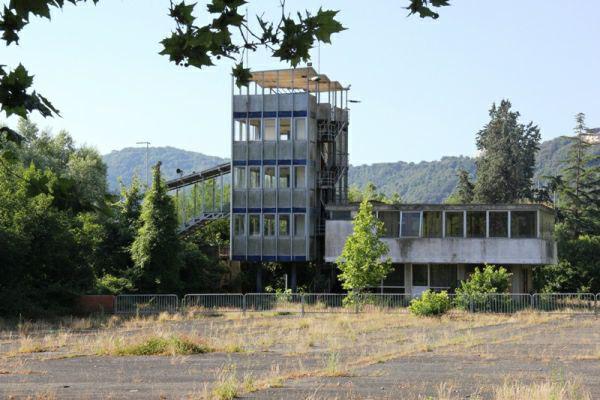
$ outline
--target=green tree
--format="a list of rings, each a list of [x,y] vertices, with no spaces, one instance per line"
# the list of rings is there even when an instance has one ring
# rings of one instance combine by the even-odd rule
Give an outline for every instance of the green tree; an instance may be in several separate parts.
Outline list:
[[[379,284],[391,270],[391,260],[387,255],[390,249],[381,239],[384,232],[384,224],[375,217],[371,203],[366,199],[361,202],[359,210],[353,222],[353,232],[347,239],[342,252],[336,262],[341,272],[338,276],[342,283],[342,287],[351,292],[357,292],[367,287]]]
[[[562,176],[558,178],[559,204],[561,215],[567,227],[575,238],[582,234],[600,235],[600,156],[591,152],[592,145],[589,140],[589,130],[585,124],[585,116],[582,112],[576,115],[575,135],[569,138],[571,143]]]
[[[474,194],[474,186],[470,179],[468,171],[460,169],[457,174],[458,178],[458,182],[456,187],[452,194],[446,199],[445,203],[450,204],[467,204],[473,202]]]
[[[138,289],[143,292],[154,291],[161,293],[177,291],[180,287],[179,275],[181,266],[180,242],[177,235],[178,223],[173,198],[167,194],[166,187],[160,176],[160,161],[153,169],[153,179],[152,188],[146,192],[143,203],[140,218],[140,226],[132,246],[131,250],[135,268]]]
[[[502,100],[499,106],[493,105],[489,112],[490,120],[477,135],[477,147],[481,154],[476,161],[477,167],[477,178],[474,188],[474,200],[479,203],[511,203],[531,197],[531,189],[535,163],[535,153],[539,149],[540,135],[538,127],[531,122],[526,125],[519,123],[520,112],[511,111],[511,103],[507,100]]]

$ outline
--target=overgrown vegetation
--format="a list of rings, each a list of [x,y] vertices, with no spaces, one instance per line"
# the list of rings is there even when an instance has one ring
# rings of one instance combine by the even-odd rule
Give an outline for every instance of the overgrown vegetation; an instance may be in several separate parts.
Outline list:
[[[125,356],[172,355],[186,355],[206,353],[212,351],[206,344],[189,338],[184,336],[178,336],[162,337],[158,336],[148,338],[139,343],[123,345],[117,345],[116,348],[110,350],[108,354],[112,355]]]
[[[155,292],[180,290],[199,291],[219,287],[226,271],[213,248],[218,243],[222,245],[228,241],[228,228],[216,223],[200,234],[183,241],[176,235],[177,223],[173,201],[167,194],[157,169],[153,184],[146,192],[136,178],[129,187],[122,186],[121,195],[113,195],[107,188],[106,167],[97,151],[88,147],[77,147],[68,133],[63,130],[54,136],[50,131],[40,131],[36,125],[26,120],[20,120],[17,131],[24,139],[19,143],[3,139],[0,155],[0,263],[3,272],[0,278],[0,315],[10,317],[72,312],[77,295],[88,293],[116,294],[141,290]]]
[[[447,292],[444,291],[437,293],[429,289],[424,291],[420,297],[412,300],[409,306],[409,309],[411,313],[417,316],[438,316],[447,312],[453,306]]]

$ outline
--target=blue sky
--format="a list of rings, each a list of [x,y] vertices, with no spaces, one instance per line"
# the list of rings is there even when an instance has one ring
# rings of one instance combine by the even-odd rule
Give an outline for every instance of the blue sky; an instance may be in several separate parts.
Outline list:
[[[362,101],[351,108],[350,157],[352,165],[377,162],[434,160],[446,155],[473,155],[475,134],[486,121],[491,103],[508,97],[527,123],[530,119],[540,126],[543,140],[571,132],[575,112],[586,112],[588,125],[600,127],[600,0],[455,0],[451,7],[442,8],[437,21],[405,16],[407,0],[339,1],[287,0],[288,10],[328,8],[341,10],[339,17],[348,30],[333,37],[333,45],[321,47],[321,72],[352,86],[351,97]],[[230,98],[230,64],[226,62],[204,70],[177,67],[161,56],[158,42],[172,30],[167,0],[101,0],[98,5],[68,6],[61,12],[54,12],[52,22],[36,19],[21,34],[21,46],[2,47],[1,63],[14,68],[20,60],[35,76],[35,88],[60,108],[63,118],[45,119],[33,117],[43,127],[68,130],[80,144],[93,145],[103,153],[135,145],[136,141],[147,140],[154,146],[172,146],[218,156],[229,156]],[[286,67],[263,52],[250,55],[250,66],[256,69]],[[249,15],[265,11],[267,15],[278,15],[278,0],[252,0]]]

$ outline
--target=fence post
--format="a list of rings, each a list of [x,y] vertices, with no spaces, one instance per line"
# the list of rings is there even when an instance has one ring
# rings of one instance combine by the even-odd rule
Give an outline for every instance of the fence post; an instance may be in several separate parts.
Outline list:
[[[359,305],[360,293],[357,293],[355,299],[355,314],[358,314],[359,312]]]
[[[474,312],[474,308],[473,297],[471,296],[469,296],[469,309],[472,314]]]
[[[304,316],[305,311],[304,306],[305,308],[305,295],[303,292],[301,295],[301,316]]]
[[[534,295],[532,294],[530,294],[530,306],[532,313],[535,309],[535,306]]]
[[[242,308],[243,316],[246,316],[246,306],[247,308],[246,301],[246,294],[243,294]]]

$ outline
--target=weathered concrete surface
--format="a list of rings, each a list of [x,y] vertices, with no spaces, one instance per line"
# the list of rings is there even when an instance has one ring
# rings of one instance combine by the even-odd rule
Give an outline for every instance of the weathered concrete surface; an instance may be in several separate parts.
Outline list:
[[[537,265],[554,263],[556,258],[555,243],[551,240],[532,238],[392,238],[384,238],[383,240],[389,247],[390,251],[389,255],[394,263],[448,263],[481,264],[485,263],[502,265],[517,264],[530,264]],[[333,263],[341,253],[347,237],[353,232],[352,221],[338,220],[326,221],[325,250],[325,260]]]

